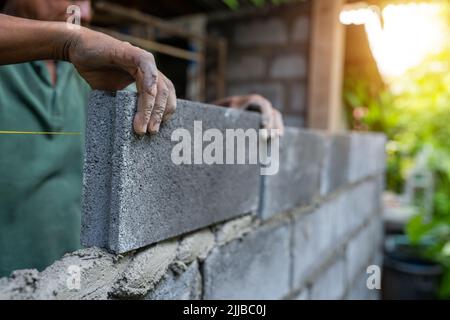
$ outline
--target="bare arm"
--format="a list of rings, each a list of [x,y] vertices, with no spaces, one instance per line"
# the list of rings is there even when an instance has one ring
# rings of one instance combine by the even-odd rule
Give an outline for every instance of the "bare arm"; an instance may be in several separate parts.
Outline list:
[[[162,73],[158,71],[152,54],[146,51],[98,32],[86,28],[74,29],[69,29],[65,23],[57,22],[45,22],[13,17],[0,13],[0,65],[47,59],[70,61],[74,65],[80,74],[90,85],[93,89],[114,90],[123,89],[135,80],[138,91],[138,109],[134,121],[134,129],[136,133],[141,134],[158,132],[161,121],[166,120],[176,109],[176,97],[173,85]]]
[[[0,14],[0,65],[18,63],[36,60],[50,59],[59,60],[68,60],[64,58],[64,44],[70,36],[70,30],[66,28],[65,23],[43,22],[13,17],[4,14]]]

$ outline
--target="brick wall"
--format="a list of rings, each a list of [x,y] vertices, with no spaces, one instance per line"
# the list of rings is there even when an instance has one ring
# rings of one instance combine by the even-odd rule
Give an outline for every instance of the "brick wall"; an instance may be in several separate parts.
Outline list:
[[[228,42],[228,65],[226,82],[228,95],[258,93],[268,98],[283,114],[288,125],[299,127],[304,126],[305,113],[307,98],[306,92],[310,33],[310,1],[296,3],[241,12],[224,14],[211,17],[208,26],[208,32],[224,37]],[[209,83],[207,94],[210,102],[215,98],[214,86],[215,76],[215,69],[210,69],[207,76]]]
[[[357,133],[330,135],[322,132],[288,128],[280,144],[280,170],[277,175],[260,177],[258,168],[246,165],[184,165],[180,170],[167,159],[171,149],[170,133],[180,126],[192,131],[191,122],[202,119],[205,127],[228,128],[252,128],[258,125],[258,114],[181,101],[174,117],[157,136],[140,139],[131,134],[132,115],[136,105],[136,97],[131,93],[119,92],[114,96],[98,92],[92,94],[88,115],[84,197],[83,240],[86,248],[67,255],[43,271],[17,270],[8,278],[0,278],[0,299],[316,299],[360,299],[377,298],[377,290],[368,290],[366,268],[373,264],[380,265],[382,232],[380,210],[380,195],[383,188],[384,155],[384,136]],[[80,287],[71,286],[74,268],[79,271]]]

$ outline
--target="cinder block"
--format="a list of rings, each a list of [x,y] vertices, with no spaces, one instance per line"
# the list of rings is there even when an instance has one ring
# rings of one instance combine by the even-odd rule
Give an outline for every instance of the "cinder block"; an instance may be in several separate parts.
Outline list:
[[[274,18],[248,18],[243,21],[235,23],[234,30],[234,34],[232,42],[238,46],[243,47],[277,45],[286,44],[288,41],[288,36],[287,25],[282,19]]]
[[[204,280],[204,299],[279,299],[289,293],[289,239],[290,229],[287,224],[276,225],[266,226],[250,233],[240,240],[235,240],[221,247],[215,248],[204,262],[203,276]]]
[[[286,128],[284,136],[280,138],[279,170],[277,174],[270,176],[263,176],[262,181],[262,194],[260,211],[261,217],[265,219],[270,217],[277,213],[300,206],[311,204],[314,198],[319,195],[321,170],[325,147],[325,139],[321,134],[295,128]]]
[[[303,285],[314,272],[317,267],[324,263],[331,253],[332,248],[339,245],[339,241],[342,236],[340,231],[343,218],[345,218],[345,208],[340,204],[342,200],[340,198],[328,203],[322,205],[309,214],[294,217],[292,254],[293,264],[293,280],[294,288]]]
[[[293,297],[293,300],[309,300],[309,289],[307,288],[303,288],[298,294]]]
[[[182,274],[178,275],[173,272],[169,272],[165,278],[161,280],[159,284],[144,298],[147,300],[197,300],[201,299],[201,275],[199,271],[198,263],[195,260]]]
[[[318,266],[322,263],[341,246],[343,247],[348,237],[365,223],[373,216],[369,229],[365,228],[368,239],[358,239],[348,245],[347,250],[350,250],[351,257],[350,268],[353,268],[353,264],[358,264],[366,258],[359,256],[365,250],[369,256],[376,250],[372,248],[381,242],[381,228],[377,222],[382,220],[375,214],[376,180],[372,179],[342,192],[322,203],[310,213],[306,214],[295,215],[293,231],[293,276],[294,286],[302,285]]]
[[[270,77],[277,79],[294,79],[292,78],[300,79],[306,77],[306,64],[305,57],[299,54],[292,54],[288,55],[283,55],[276,57],[272,64],[270,71]]]
[[[367,283],[369,276],[373,276],[373,273],[367,273],[367,268],[363,269],[365,270],[361,270],[361,273],[357,275],[354,279],[349,279],[349,291],[346,298],[348,300],[376,300],[380,299],[381,292],[381,288],[368,288]],[[383,260],[382,262],[383,254],[381,250],[374,255],[369,263],[370,265],[374,265],[380,267],[380,276],[383,265]]]
[[[355,186],[347,192],[348,199],[347,224],[348,232],[356,229],[359,227],[372,216],[377,214],[378,202],[380,198],[379,190],[377,186],[377,182],[376,179],[371,179],[359,184]]]
[[[287,126],[300,128],[304,127],[305,120],[303,116],[298,116],[284,115],[283,118],[284,125]]]
[[[306,87],[304,83],[302,82],[296,82],[293,84],[291,84],[290,89],[290,96],[289,100],[290,106],[290,111],[295,113],[298,115],[303,115],[305,109],[306,101]]]
[[[237,80],[260,79],[265,76],[266,68],[266,63],[265,59],[261,56],[253,55],[245,55],[241,56],[240,55],[236,56],[231,56],[229,59],[227,74],[227,80]],[[247,92],[248,95],[252,92]]]
[[[384,172],[385,168],[385,151],[386,137],[381,134],[365,133],[367,134],[357,133],[353,133],[349,135],[351,140],[350,145],[350,151],[348,177],[350,182],[355,182],[364,178]]]
[[[350,284],[360,273],[365,271],[367,267],[373,263],[379,255],[381,251],[381,247],[379,242],[382,234],[382,229],[380,228],[379,219],[372,219],[369,225],[365,227],[349,242],[346,249],[347,271],[347,279]]]
[[[313,300],[335,300],[342,299],[344,295],[346,287],[345,268],[345,264],[344,259],[340,258],[335,262],[319,276],[313,284],[311,290],[310,298]]]
[[[355,278],[353,283],[352,283],[348,293],[346,297],[346,300],[369,300],[371,296],[371,293],[367,286],[367,282],[368,274],[367,274],[364,269],[364,272],[362,272]]]
[[[324,167],[322,171],[321,194],[325,195],[345,185],[348,181],[348,170],[350,151],[350,137],[347,135],[331,135],[333,136],[328,136],[325,156],[324,161]]]
[[[295,42],[301,43],[305,43],[308,41],[310,34],[310,21],[307,16],[299,16],[295,21],[293,26],[292,35],[292,40]]]
[[[315,213],[311,213],[307,215],[298,217],[294,220],[293,233],[292,258],[293,260],[293,286],[295,287],[302,286],[306,280],[311,274],[314,267],[318,264],[319,260],[326,258],[321,256],[316,252],[319,245],[318,240],[321,235],[316,232],[318,227],[316,224]]]
[[[133,117],[136,107],[136,94],[120,91],[115,97],[103,92],[94,92],[91,97],[88,115],[84,177],[82,243],[86,246],[98,246],[119,253],[142,247],[146,245],[256,210],[258,205],[260,172],[258,165],[192,164],[175,165],[171,159],[172,147],[179,142],[171,142],[171,135],[177,128],[187,129],[192,135],[195,121],[202,121],[203,131],[214,127],[223,133],[226,129],[249,128],[258,129],[260,125],[260,115],[256,113],[228,109],[180,100],[176,112],[168,123],[163,125],[159,134],[140,138],[134,135],[132,128]]]

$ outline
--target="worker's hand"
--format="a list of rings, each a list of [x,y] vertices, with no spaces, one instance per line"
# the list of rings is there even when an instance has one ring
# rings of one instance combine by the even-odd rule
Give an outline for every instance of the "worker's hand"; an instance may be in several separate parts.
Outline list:
[[[284,127],[281,113],[273,107],[271,103],[265,98],[260,95],[256,94],[251,95],[237,96],[233,96],[222,99],[213,103],[217,105],[228,107],[236,109],[243,109],[250,110],[254,109],[262,113],[262,123],[264,128],[269,129],[279,129],[280,136],[284,134]]]
[[[174,112],[176,108],[176,96],[174,87],[171,81],[158,71],[152,54],[128,43],[117,40],[107,35],[84,28],[73,32],[65,44],[63,56],[68,60],[73,63],[80,74],[90,85],[94,89],[113,91],[123,89],[135,81],[138,93],[138,108],[134,120],[134,131],[140,135],[158,132],[161,122],[167,120]]]

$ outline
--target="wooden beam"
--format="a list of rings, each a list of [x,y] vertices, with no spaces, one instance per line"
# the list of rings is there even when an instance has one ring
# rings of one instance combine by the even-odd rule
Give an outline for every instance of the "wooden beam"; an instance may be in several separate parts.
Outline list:
[[[192,40],[200,41],[205,42],[211,41],[207,37],[188,31],[173,24],[157,17],[147,14],[145,14],[137,10],[128,8],[115,4],[108,2],[99,2],[95,4],[95,9],[99,10],[106,13],[122,18],[131,20],[137,22],[155,27],[168,34],[185,38]]]
[[[218,67],[217,71],[218,71],[216,82],[217,80],[216,87],[216,96],[217,100],[225,97],[226,91],[226,80],[225,82],[228,54],[227,56],[228,50],[227,40],[222,40],[219,42],[218,49]]]
[[[169,45],[163,44],[153,41],[132,36],[107,29],[103,28],[95,28],[95,30],[105,33],[111,36],[120,40],[125,41],[149,51],[159,52],[174,57],[191,61],[199,62],[203,61],[203,54],[182,49],[174,47]]]
[[[311,40],[309,66],[308,93],[307,126],[310,128],[333,131],[342,131],[345,127],[342,105],[342,91],[344,56],[344,44],[345,36],[344,27],[339,21],[339,15],[345,0],[313,0],[312,5]]]

